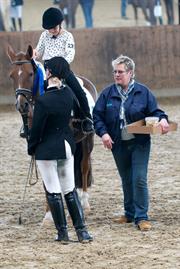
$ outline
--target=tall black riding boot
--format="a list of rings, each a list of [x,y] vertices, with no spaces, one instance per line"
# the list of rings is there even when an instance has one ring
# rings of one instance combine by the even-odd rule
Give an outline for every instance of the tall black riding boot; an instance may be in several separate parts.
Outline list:
[[[68,210],[73,222],[74,228],[75,226],[76,233],[78,237],[79,242],[84,243],[92,241],[93,239],[89,234],[85,226],[85,222],[84,217],[83,210],[80,202],[78,196],[76,189],[74,189],[73,192],[71,192],[65,195],[65,198]]]
[[[60,241],[63,243],[67,243],[69,240],[67,229],[67,224],[65,214],[63,201],[62,196],[61,194],[54,194],[47,193],[47,198],[49,206],[51,211],[55,226],[58,232],[58,234],[56,240],[56,241]]]

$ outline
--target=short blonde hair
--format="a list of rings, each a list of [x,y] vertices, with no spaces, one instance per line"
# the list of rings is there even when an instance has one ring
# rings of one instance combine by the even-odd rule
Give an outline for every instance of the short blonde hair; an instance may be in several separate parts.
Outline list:
[[[127,56],[121,55],[119,57],[112,61],[112,66],[114,70],[115,68],[115,66],[122,64],[126,65],[125,66],[126,71],[132,71],[132,80],[135,76],[135,64],[133,60]]]
[[[59,88],[60,88],[62,84],[61,80],[58,79],[60,78],[54,77],[50,77],[49,80],[50,83],[54,84]]]

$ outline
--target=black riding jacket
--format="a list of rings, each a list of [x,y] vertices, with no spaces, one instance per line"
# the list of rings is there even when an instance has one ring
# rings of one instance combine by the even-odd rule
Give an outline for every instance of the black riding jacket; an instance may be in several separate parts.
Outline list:
[[[65,140],[70,144],[73,155],[75,151],[75,143],[72,131],[69,126],[69,122],[71,117],[71,113],[73,108],[73,97],[68,87],[63,86],[59,89],[54,87],[47,89],[47,91],[44,95],[37,98],[35,105],[33,119],[32,127],[28,144],[28,154],[31,155],[35,154],[35,160],[47,160],[66,159],[65,146]]]

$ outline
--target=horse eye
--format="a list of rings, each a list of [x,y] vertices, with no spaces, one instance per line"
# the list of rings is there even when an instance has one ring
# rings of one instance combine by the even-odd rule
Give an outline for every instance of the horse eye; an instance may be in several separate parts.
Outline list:
[[[28,75],[33,76],[33,72],[32,72]]]

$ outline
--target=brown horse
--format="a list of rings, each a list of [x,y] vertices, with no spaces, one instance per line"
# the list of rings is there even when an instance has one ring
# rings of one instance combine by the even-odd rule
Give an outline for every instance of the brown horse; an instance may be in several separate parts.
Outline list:
[[[38,94],[34,95],[33,94],[34,81],[36,80],[37,65],[33,59],[33,48],[29,45],[25,54],[24,52],[15,53],[11,46],[8,46],[7,54],[10,60],[11,64],[10,78],[12,79],[15,92],[16,96],[16,109],[20,112],[25,128],[25,132],[27,139],[32,124],[33,110],[33,106],[35,102],[36,98]],[[80,199],[85,210],[90,210],[88,199],[87,187],[91,185],[92,181],[91,157],[91,153],[93,149],[94,141],[94,134],[85,135],[79,127],[81,124],[80,120],[72,119],[71,125],[73,129],[75,138],[77,144],[76,151],[74,156],[75,164],[74,168],[75,170],[75,183],[76,187],[82,189],[80,192]],[[95,102],[97,98],[97,94],[95,86],[87,79],[79,76],[84,82],[84,87],[89,91]]]

